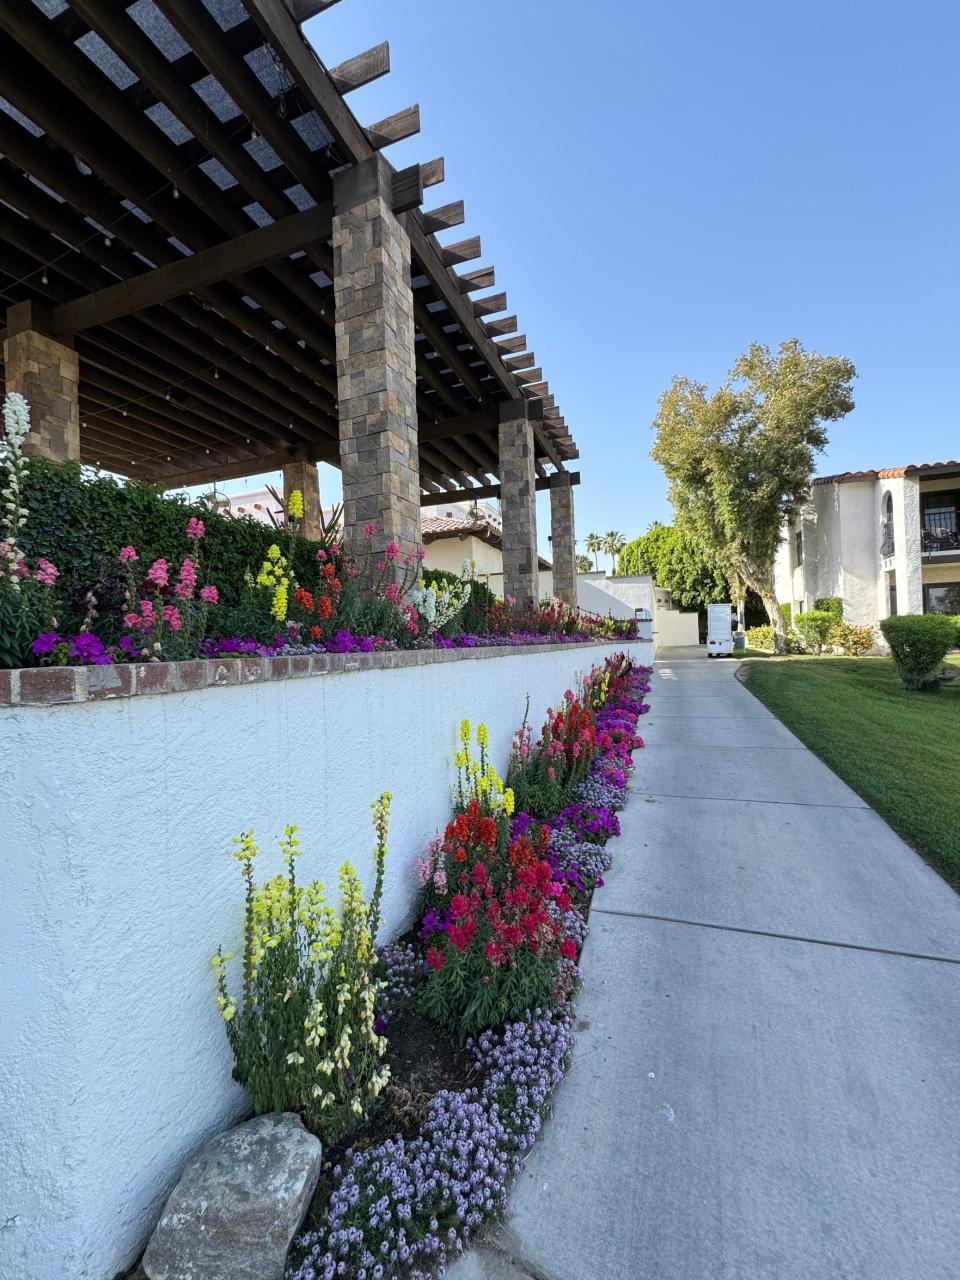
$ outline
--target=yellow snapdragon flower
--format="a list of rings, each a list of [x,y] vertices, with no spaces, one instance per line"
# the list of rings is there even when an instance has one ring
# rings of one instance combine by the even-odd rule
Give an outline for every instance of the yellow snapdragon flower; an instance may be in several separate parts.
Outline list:
[[[304,505],[302,491],[296,488],[290,495],[287,504],[287,516],[297,519],[302,519],[304,512]]]

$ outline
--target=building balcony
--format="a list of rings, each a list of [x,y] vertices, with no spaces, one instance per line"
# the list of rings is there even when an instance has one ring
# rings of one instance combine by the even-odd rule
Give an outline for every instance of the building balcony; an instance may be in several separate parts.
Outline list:
[[[921,553],[923,557],[956,556],[960,551],[960,531],[955,527],[940,527],[938,528],[925,528],[921,530]]]

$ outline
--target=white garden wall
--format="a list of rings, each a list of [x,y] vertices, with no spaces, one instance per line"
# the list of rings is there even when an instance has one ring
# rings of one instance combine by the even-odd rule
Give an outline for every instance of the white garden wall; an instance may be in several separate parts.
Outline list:
[[[0,1276],[26,1280],[109,1280],[137,1256],[183,1163],[209,1135],[244,1113],[245,1097],[230,1077],[231,1059],[215,1004],[209,957],[219,942],[238,951],[242,883],[229,838],[252,827],[265,845],[259,875],[279,869],[271,844],[287,822],[298,822],[305,850],[300,873],[335,886],[338,864],[349,856],[370,886],[372,838],[369,805],[385,789],[394,796],[384,909],[391,933],[409,923],[417,888],[412,861],[449,815],[453,757],[461,717],[488,722],[494,761],[502,767],[529,692],[534,725],[576,677],[618,646],[580,646],[405,656],[414,664],[149,695],[150,668],[142,669],[143,694],[47,706],[13,705],[0,710],[0,772],[4,779],[0,929],[6,945],[0,1037],[0,1084],[4,1105],[0,1176],[3,1193]],[[640,661],[651,661],[650,644],[626,646]],[[8,700],[27,701],[25,672]]]

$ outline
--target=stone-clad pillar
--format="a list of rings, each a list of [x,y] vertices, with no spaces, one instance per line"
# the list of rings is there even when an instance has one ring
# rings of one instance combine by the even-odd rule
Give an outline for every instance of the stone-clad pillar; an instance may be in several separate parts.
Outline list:
[[[553,567],[553,595],[571,607],[577,607],[577,582],[573,489],[568,472],[558,472],[551,476],[550,485],[551,519],[551,551]]]
[[[303,516],[299,532],[308,539],[317,539],[320,534],[320,514],[321,510],[319,476],[317,465],[309,460],[290,462],[283,467],[283,489],[285,506],[291,494],[298,489],[301,493],[303,500]]]
[[[420,493],[413,306],[409,238],[391,209],[391,179],[382,157],[375,156],[338,174],[334,181],[333,236],[337,366],[345,543],[357,550],[364,542],[364,526],[374,522],[373,551],[381,554],[389,541],[397,543],[402,557],[417,551],[420,545]]]
[[[522,400],[509,400],[500,404],[499,447],[504,587],[504,597],[514,597],[518,609],[535,606],[539,598],[539,583],[536,514],[535,437],[532,423],[527,416],[527,403]]]
[[[44,332],[44,314],[41,308],[29,302],[21,302],[7,310],[7,332],[3,351],[6,392],[17,391],[27,399],[31,413],[31,429],[22,446],[26,455],[46,458],[59,462],[78,459],[80,454],[79,379],[78,357],[74,349]]]

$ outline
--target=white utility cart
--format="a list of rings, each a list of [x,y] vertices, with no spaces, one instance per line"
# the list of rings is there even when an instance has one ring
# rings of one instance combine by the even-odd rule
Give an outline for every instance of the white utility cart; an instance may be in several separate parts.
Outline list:
[[[731,655],[734,650],[734,632],[737,620],[737,610],[730,602],[708,604],[707,609],[707,651],[710,658],[722,655]]]

